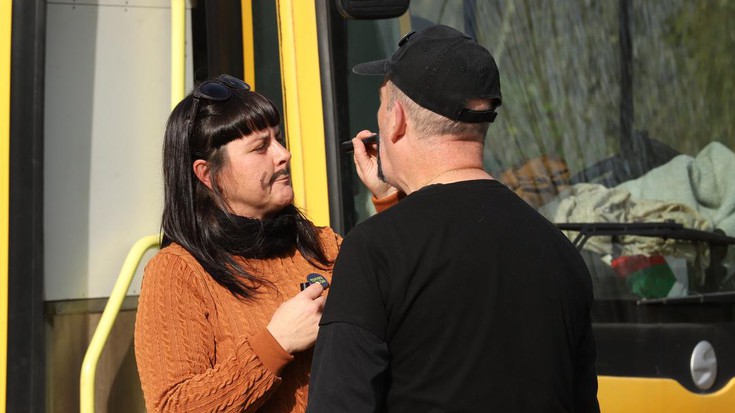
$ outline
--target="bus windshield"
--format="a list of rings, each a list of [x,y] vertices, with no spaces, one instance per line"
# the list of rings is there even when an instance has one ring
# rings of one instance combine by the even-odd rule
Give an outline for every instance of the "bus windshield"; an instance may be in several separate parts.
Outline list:
[[[717,235],[715,241],[673,236],[669,233],[642,235],[625,225],[605,233],[595,232],[579,247],[593,277],[595,300],[656,303],[669,299],[735,292],[735,159],[735,124],[731,108],[735,106],[733,73],[735,40],[727,20],[735,16],[735,4],[728,2],[690,2],[679,0],[596,2],[577,0],[531,3],[502,0],[451,2],[412,0],[408,14],[398,19],[347,22],[347,65],[391,55],[403,33],[436,24],[446,24],[464,31],[492,52],[500,69],[503,98],[498,117],[486,135],[484,163],[487,170],[555,224],[675,224],[687,230]],[[367,128],[374,130],[379,80],[349,75],[348,80],[350,134]],[[356,223],[374,213],[363,188],[354,192],[353,204]],[[564,231],[573,240],[579,236],[579,228]]]

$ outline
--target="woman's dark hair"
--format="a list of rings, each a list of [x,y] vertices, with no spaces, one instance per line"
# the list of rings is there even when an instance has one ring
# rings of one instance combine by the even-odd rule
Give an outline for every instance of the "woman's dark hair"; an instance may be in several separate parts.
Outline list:
[[[166,126],[163,149],[164,205],[162,221],[163,247],[175,241],[192,254],[217,282],[241,298],[248,298],[265,281],[239,264],[233,255],[241,255],[250,258],[258,255],[242,250],[243,235],[241,231],[233,231],[232,225],[243,221],[229,212],[217,183],[217,177],[226,161],[222,145],[257,131],[280,125],[280,115],[272,102],[261,94],[239,87],[234,87],[228,82],[219,82],[227,76],[201,83],[173,109]],[[332,262],[326,257],[315,226],[293,205],[286,208],[295,218],[295,235],[293,244],[312,265],[326,266]],[[211,191],[193,174],[193,162],[199,159],[207,160],[212,187]],[[211,99],[200,90],[208,83],[221,83],[225,94]],[[246,237],[264,237],[263,230],[247,233]],[[268,239],[255,239],[249,244],[261,247]]]

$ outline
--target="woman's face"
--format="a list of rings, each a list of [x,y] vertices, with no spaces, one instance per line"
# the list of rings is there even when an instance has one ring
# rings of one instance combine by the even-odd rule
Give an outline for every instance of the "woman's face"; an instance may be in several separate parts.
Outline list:
[[[225,161],[218,178],[219,188],[232,213],[242,216],[259,219],[270,218],[292,202],[294,198],[288,167],[291,155],[282,143],[279,126],[262,130],[232,141],[223,146]]]

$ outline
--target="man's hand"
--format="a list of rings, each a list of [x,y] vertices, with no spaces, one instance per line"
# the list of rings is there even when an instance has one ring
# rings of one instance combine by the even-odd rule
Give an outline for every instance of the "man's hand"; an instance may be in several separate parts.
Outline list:
[[[380,199],[397,192],[397,189],[389,184],[382,181],[378,178],[378,143],[367,146],[361,140],[373,134],[370,130],[363,130],[356,135],[352,140],[354,152],[353,158],[359,178],[372,194],[376,198]]]

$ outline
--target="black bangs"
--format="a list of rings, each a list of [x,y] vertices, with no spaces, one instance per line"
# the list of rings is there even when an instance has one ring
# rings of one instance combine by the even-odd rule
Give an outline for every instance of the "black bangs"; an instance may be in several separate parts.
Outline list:
[[[280,115],[273,103],[265,97],[255,92],[240,90],[231,90],[232,94],[230,99],[221,102],[202,100],[198,115],[199,121],[197,135],[209,141],[204,146],[214,149],[254,132],[280,125]]]

